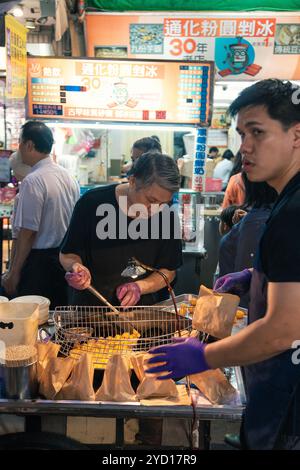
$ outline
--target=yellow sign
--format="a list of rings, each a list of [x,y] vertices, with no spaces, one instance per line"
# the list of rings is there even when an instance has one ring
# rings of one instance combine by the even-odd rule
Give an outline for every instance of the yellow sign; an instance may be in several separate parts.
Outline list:
[[[5,15],[5,22],[6,46],[6,65],[7,69],[6,88],[6,96],[9,98],[24,98],[26,94],[27,72],[27,63],[26,40],[27,29],[13,17],[9,15]]]

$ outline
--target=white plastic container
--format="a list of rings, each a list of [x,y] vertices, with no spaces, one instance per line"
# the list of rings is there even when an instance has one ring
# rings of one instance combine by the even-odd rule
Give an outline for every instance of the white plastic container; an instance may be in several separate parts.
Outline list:
[[[49,312],[50,300],[47,298],[42,296],[34,295],[29,295],[25,296],[17,297],[11,300],[10,303],[34,303],[38,304],[39,308],[38,320],[38,324],[41,325],[47,322],[49,317]]]
[[[0,341],[4,342],[6,346],[19,345],[35,345],[37,340],[39,308],[37,303],[22,303],[4,302],[0,304]]]

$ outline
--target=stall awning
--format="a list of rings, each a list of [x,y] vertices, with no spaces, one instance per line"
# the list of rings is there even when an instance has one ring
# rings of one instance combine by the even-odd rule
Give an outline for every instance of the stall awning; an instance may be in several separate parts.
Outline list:
[[[211,0],[125,0],[85,0],[85,6],[96,8],[100,10],[113,11],[249,11],[253,10],[282,11],[295,11],[300,10],[300,0],[287,0],[283,3],[282,0],[216,0],[212,2]]]

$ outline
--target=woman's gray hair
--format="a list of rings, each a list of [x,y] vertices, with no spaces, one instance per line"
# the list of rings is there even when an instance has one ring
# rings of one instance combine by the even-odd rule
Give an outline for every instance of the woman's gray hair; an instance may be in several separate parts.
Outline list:
[[[129,173],[129,176],[135,176],[137,183],[137,189],[139,189],[150,186],[155,183],[162,188],[173,193],[177,192],[180,187],[180,174],[176,163],[170,156],[156,152],[147,152],[140,156],[135,162]]]

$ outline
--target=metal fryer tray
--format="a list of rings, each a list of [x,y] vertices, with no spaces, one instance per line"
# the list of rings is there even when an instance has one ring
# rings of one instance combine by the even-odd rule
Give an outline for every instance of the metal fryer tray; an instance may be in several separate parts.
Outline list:
[[[178,309],[179,306],[180,308],[180,305],[185,304],[189,304],[191,299],[196,299],[199,297],[195,294],[190,294],[184,293],[186,294],[181,294],[177,296],[175,296],[175,301]],[[166,300],[161,302],[155,305],[157,305],[165,308],[166,311],[171,311],[172,313],[176,313],[175,312],[172,299],[168,299]],[[192,319],[192,315],[188,312],[184,315],[180,315],[181,318],[186,318],[191,320]]]
[[[197,299],[199,295],[193,294],[184,293],[177,296],[175,296],[175,298],[176,304],[185,303],[189,303],[191,298],[193,298]],[[160,306],[164,306],[162,305],[169,306],[173,306],[173,304],[172,299],[168,299],[166,300],[161,302],[156,305]]]
[[[82,307],[68,306],[64,307],[57,307],[53,315],[55,334],[55,341],[61,345],[60,352],[64,355],[72,355],[79,358],[83,352],[92,352],[95,367],[102,367],[113,353],[127,354],[133,351],[146,351],[155,346],[171,342],[178,329],[188,331],[192,329],[192,322],[190,318],[182,317],[178,319],[172,311],[161,306],[118,307],[120,312],[119,316],[111,312],[109,307],[92,307],[88,306]],[[134,330],[139,333],[136,336]]]

